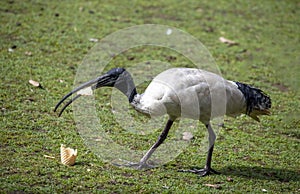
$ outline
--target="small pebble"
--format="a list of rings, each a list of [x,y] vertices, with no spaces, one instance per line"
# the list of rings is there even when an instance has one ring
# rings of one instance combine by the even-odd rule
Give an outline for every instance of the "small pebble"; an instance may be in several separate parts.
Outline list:
[[[181,135],[183,135],[182,139],[186,141],[188,141],[194,138],[193,134],[190,132],[185,132]]]

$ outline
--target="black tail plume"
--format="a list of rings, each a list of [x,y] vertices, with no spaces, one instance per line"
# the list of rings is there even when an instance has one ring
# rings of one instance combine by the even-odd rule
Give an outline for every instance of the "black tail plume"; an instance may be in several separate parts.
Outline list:
[[[256,115],[263,114],[268,114],[270,113],[269,110],[271,107],[271,98],[262,91],[262,90],[252,87],[249,85],[242,83],[238,82],[234,82],[237,84],[239,90],[243,93],[246,100],[246,114],[251,116],[252,111],[254,111],[256,112],[254,116],[255,117],[257,118]]]

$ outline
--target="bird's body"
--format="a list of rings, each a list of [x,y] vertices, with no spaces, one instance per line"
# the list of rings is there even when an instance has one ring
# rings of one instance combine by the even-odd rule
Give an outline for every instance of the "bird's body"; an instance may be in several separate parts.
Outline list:
[[[135,100],[131,103],[136,110],[145,113],[155,116],[160,116],[166,114],[173,118],[188,118],[202,121],[203,123],[207,122],[214,117],[226,115],[235,116],[246,111],[246,107],[245,98],[235,82],[225,80],[225,79],[218,75],[213,73],[197,69],[189,68],[172,68],[161,73],[155,77],[141,96],[137,96]],[[216,103],[214,115],[211,114],[212,106],[212,101]]]
[[[211,167],[211,161],[215,138],[215,134],[210,124],[210,120],[216,117],[225,115],[232,116],[236,116],[244,113],[256,120],[259,121],[257,116],[269,114],[269,109],[271,106],[271,99],[261,91],[246,84],[226,80],[219,75],[199,69],[187,68],[174,68],[164,71],[155,77],[142,95],[138,94],[130,73],[123,68],[114,68],[105,74],[95,79],[83,84],[69,93],[56,105],[55,110],[67,97],[90,86],[92,90],[105,86],[114,87],[118,89],[127,96],[130,104],[139,112],[152,116],[160,116],[168,114],[169,118],[165,128],[157,141],[144,156],[138,164],[139,169],[147,165],[147,161],[159,145],[165,140],[170,129],[174,121],[178,118],[188,118],[201,121],[207,128],[209,135],[210,148],[209,149],[205,168],[200,170],[193,170],[191,171],[204,176],[212,172],[217,173]],[[60,114],[64,111],[64,109],[82,94],[78,94],[64,106]]]

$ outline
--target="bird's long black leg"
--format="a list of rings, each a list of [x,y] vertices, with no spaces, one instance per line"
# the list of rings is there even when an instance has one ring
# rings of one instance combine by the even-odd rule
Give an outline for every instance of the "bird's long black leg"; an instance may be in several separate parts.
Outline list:
[[[208,131],[209,137],[208,136],[209,142],[209,147],[206,162],[206,164],[204,168],[199,170],[200,169],[183,170],[181,171],[184,172],[191,172],[197,174],[201,176],[205,176],[210,174],[212,173],[216,174],[220,174],[220,173],[211,168],[212,155],[214,147],[214,143],[216,138],[216,136],[210,124],[207,124],[206,127]]]
[[[139,167],[138,168],[148,167],[146,163],[149,158],[150,158],[153,153],[163,142],[166,138],[168,134],[169,130],[171,127],[173,123],[173,122],[174,121],[169,119],[164,129],[160,135],[157,141],[156,142],[147,152],[142,158],[139,163]]]

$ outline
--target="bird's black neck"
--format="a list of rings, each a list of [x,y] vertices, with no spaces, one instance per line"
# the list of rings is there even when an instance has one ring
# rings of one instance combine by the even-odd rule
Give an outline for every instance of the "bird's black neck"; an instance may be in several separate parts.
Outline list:
[[[134,98],[137,94],[136,88],[134,88],[129,96],[127,96],[130,104],[131,103],[132,103],[134,99]]]
[[[125,71],[122,75],[122,76],[119,77],[117,82],[115,83],[114,87],[118,89],[125,95],[126,95],[130,104],[134,99],[134,98],[137,94],[136,87],[134,83],[133,79],[129,72]]]

